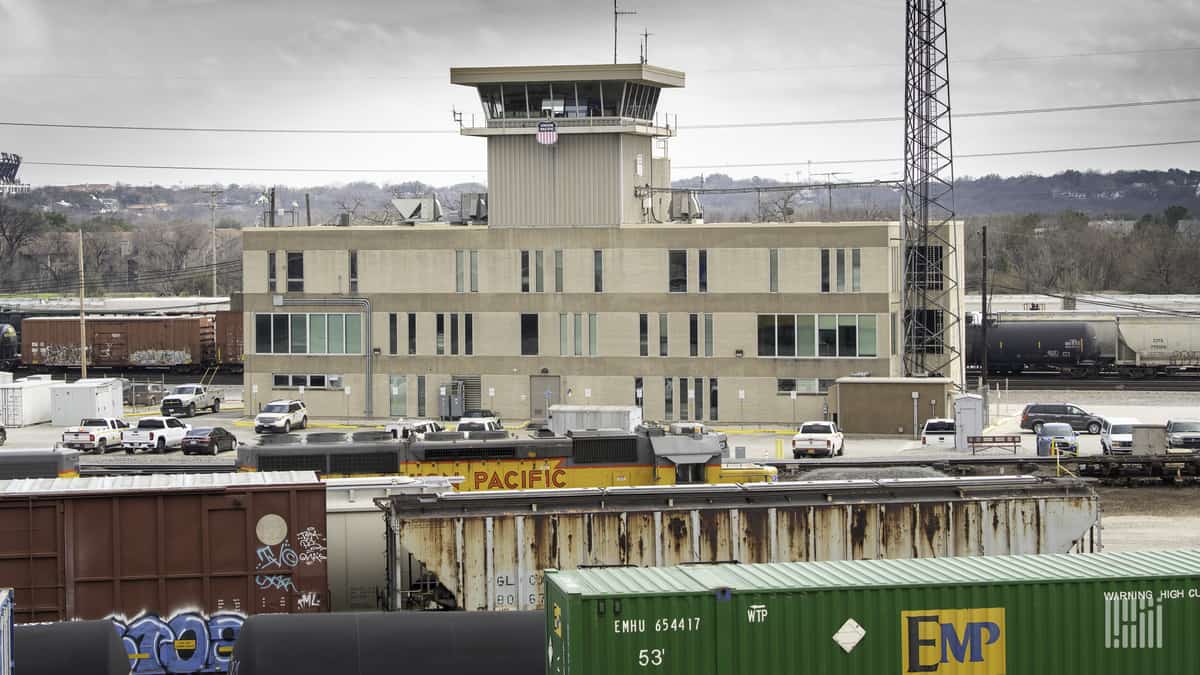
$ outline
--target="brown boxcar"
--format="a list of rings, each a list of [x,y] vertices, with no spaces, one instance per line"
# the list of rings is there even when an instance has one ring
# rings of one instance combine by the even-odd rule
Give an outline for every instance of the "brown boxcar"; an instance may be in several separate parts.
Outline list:
[[[86,329],[89,351],[89,365],[100,367],[128,368],[133,367],[177,368],[200,367],[213,362],[215,354],[214,320],[211,315],[200,316],[146,317],[99,317],[86,319]],[[24,319],[21,328],[22,362],[31,367],[76,367],[80,365],[79,322],[76,317],[39,317]]]
[[[327,611],[328,601],[325,487],[312,472],[277,472],[256,474],[240,473],[0,481],[0,582],[15,589],[14,617],[17,622],[112,619],[138,672],[189,672],[226,670],[233,642],[247,614]]]
[[[216,363],[240,372],[244,361],[244,334],[243,313],[239,311],[219,311],[214,314],[215,324],[215,331]]]

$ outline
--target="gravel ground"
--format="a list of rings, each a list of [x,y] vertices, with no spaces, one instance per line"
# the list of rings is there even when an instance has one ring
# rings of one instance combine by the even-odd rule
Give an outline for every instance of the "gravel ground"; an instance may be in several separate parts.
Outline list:
[[[1096,489],[1101,499],[1103,532],[1102,540],[1105,550],[1120,551],[1155,550],[1185,548],[1200,548],[1200,486],[1192,485],[1178,487],[1103,487]]]

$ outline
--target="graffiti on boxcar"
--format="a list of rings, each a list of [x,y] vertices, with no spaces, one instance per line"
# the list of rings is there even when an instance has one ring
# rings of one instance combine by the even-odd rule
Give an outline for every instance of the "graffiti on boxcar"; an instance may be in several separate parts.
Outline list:
[[[258,588],[264,590],[276,590],[298,592],[298,589],[290,576],[279,574],[272,574],[268,575],[256,575],[255,581]]]
[[[234,643],[245,620],[244,615],[233,613],[217,613],[208,617],[198,612],[181,612],[167,619],[151,613],[142,614],[131,620],[115,616],[111,619],[130,659],[131,672],[153,674],[174,673],[223,672],[228,670]]]
[[[80,347],[76,345],[65,345],[45,343],[36,344],[33,349],[35,357],[40,357],[40,363],[47,365],[78,365],[80,361]]]
[[[297,601],[297,609],[315,609],[321,607],[321,601],[319,593],[309,591],[301,594]]]
[[[150,366],[162,366],[185,365],[193,363],[191,352],[184,350],[151,349],[134,351],[129,356],[130,363],[135,365]]]
[[[311,526],[297,534],[297,539],[300,547],[299,560],[307,566],[327,561],[327,548],[325,544],[325,538],[315,527]]]
[[[276,547],[268,546],[259,547],[256,551],[258,561],[256,570],[294,568],[300,560],[299,556],[289,543],[285,540]]]

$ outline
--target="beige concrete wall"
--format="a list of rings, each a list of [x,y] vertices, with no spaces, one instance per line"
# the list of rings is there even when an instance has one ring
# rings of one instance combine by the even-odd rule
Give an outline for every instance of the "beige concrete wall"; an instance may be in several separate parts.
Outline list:
[[[667,269],[667,249],[638,249],[616,248],[605,251],[606,292],[621,293],[666,293],[668,288]],[[588,264],[587,267],[589,274],[592,266]]]
[[[263,294],[268,292],[268,273],[267,266],[269,254],[265,251],[243,251],[243,293]]]
[[[537,227],[617,225],[621,221],[620,200],[632,200],[632,189],[622,190],[620,142],[624,135],[612,134],[561,134],[555,146],[538,145],[532,134],[488,137],[489,223],[495,227]]]

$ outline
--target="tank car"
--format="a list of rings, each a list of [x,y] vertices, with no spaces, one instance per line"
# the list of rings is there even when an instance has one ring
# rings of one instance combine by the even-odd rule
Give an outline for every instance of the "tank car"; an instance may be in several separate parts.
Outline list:
[[[990,373],[1001,374],[1051,370],[1074,376],[1096,375],[1106,365],[1103,346],[1093,325],[1084,321],[992,320],[988,326],[987,344],[988,368]],[[967,325],[966,346],[968,365],[975,368],[982,368],[983,342],[982,325]]]

